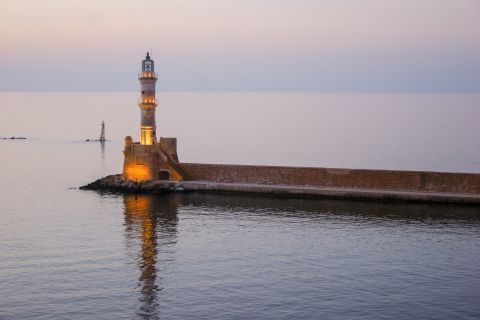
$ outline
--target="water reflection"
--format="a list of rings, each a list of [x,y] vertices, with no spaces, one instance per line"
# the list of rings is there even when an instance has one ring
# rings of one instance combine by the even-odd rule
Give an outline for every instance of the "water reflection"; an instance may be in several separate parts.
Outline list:
[[[101,155],[102,163],[105,159],[105,141],[100,141],[101,151]]]
[[[100,141],[101,153],[101,162],[102,172],[105,172],[105,141]]]
[[[225,212],[266,216],[271,215],[295,218],[323,219],[327,218],[354,218],[359,220],[380,222],[394,220],[398,222],[407,221],[449,221],[457,223],[467,222],[480,223],[480,209],[476,206],[470,206],[438,204],[387,203],[389,202],[306,199],[296,199],[292,198],[233,195],[226,195],[203,193],[182,194],[182,206],[200,207],[216,209],[215,212]]]
[[[319,318],[319,313],[330,319],[370,319],[382,317],[396,319],[427,318],[447,319],[467,317],[478,313],[478,268],[471,266],[478,266],[478,237],[480,210],[476,207],[415,204],[399,204],[372,202],[293,199],[192,193],[183,195],[181,207],[182,231],[187,229],[186,216],[191,223],[199,222],[217,234],[206,240],[199,239],[202,256],[212,255],[210,259],[196,259],[197,272],[212,265],[222,271],[218,277],[207,272],[201,275],[210,281],[220,293],[201,302],[205,304],[215,300],[214,308],[221,304],[217,301],[252,301],[245,307],[231,306],[240,308],[245,318],[287,318],[294,313],[298,319]],[[197,318],[208,318],[198,307]],[[223,316],[234,313],[226,307]],[[217,246],[216,240],[224,240]]]
[[[134,251],[139,253],[136,258],[140,271],[139,284],[140,298],[139,296],[140,306],[137,314],[143,318],[148,319],[156,319],[158,314],[158,293],[162,290],[159,279],[159,272],[162,268],[162,262],[157,259],[159,251],[162,251],[162,257],[168,257],[169,247],[175,244],[176,240],[177,226],[177,209],[179,201],[179,196],[124,195],[125,224],[127,240],[136,242],[141,247]]]

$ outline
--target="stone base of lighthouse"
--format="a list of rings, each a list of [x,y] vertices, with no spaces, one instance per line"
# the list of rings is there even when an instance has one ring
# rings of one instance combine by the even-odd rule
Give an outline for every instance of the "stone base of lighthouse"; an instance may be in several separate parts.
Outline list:
[[[185,177],[180,167],[177,152],[177,145],[176,138],[160,138],[159,143],[151,145],[143,145],[139,143],[133,143],[130,136],[125,138],[124,158],[123,176],[124,180],[139,181],[157,180],[182,181]]]

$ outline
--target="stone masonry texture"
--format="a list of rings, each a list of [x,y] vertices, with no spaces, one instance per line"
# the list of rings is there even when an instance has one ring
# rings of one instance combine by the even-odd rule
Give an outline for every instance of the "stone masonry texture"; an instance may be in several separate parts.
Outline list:
[[[181,167],[185,173],[187,180],[240,183],[247,183],[271,185],[306,186],[387,190],[393,190],[419,192],[435,192],[480,194],[480,174],[407,171],[379,170],[349,169],[340,169],[297,167],[263,166],[207,164],[181,163]]]

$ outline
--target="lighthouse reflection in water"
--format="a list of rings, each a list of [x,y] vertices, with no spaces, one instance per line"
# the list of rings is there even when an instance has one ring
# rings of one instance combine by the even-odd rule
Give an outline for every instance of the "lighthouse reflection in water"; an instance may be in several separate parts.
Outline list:
[[[131,252],[138,252],[137,260],[140,273],[138,287],[140,294],[140,304],[137,314],[150,317],[158,313],[158,298],[157,294],[162,290],[161,285],[161,279],[158,279],[157,273],[158,253],[161,249],[163,259],[168,260],[169,247],[176,243],[177,223],[177,209],[179,201],[179,196],[170,196],[126,195],[124,198],[125,222],[127,241],[127,246],[140,246],[140,250],[132,250]]]
[[[448,298],[453,285],[465,295],[433,311],[437,319],[451,319],[440,315],[449,310],[449,315],[460,315],[467,313],[477,314],[480,310],[477,303],[479,278],[474,266],[478,264],[478,213],[476,208],[333,201],[324,201],[202,194],[170,194],[166,195],[120,195],[124,205],[124,234],[129,264],[133,266],[127,274],[137,273],[132,279],[133,285],[127,289],[129,297],[137,302],[125,307],[142,319],[153,319],[164,317],[169,319],[282,318],[286,314],[295,314],[297,319],[310,319],[326,307],[333,319],[356,318],[357,311],[387,314],[393,318],[401,319],[424,318],[433,314],[429,306],[437,300]],[[404,304],[383,306],[385,297],[397,295]],[[463,264],[465,277],[451,271]],[[414,307],[404,307],[413,301],[421,301]],[[418,283],[422,284],[421,290],[416,289]]]

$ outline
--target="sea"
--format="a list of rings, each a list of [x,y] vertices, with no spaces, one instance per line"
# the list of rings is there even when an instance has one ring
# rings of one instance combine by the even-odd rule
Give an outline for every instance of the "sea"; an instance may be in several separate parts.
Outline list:
[[[101,177],[122,172],[124,139],[128,134],[138,141],[140,117],[137,92],[0,92],[0,139],[0,160],[0,319],[414,319],[480,319],[480,207],[301,199],[215,194],[127,195],[78,190],[81,186]],[[183,162],[438,171],[480,173],[480,94],[316,93],[238,93],[160,92],[156,118],[158,136],[177,137],[179,158]],[[98,139],[102,120],[106,125],[107,142],[85,141]],[[9,137],[26,137],[21,141]]]

